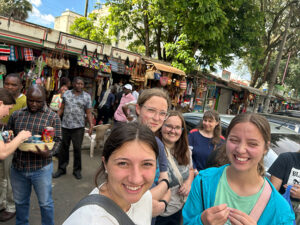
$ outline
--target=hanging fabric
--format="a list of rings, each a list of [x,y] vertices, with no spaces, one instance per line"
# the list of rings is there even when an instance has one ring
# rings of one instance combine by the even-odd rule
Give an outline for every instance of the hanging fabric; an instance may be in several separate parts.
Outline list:
[[[0,54],[3,55],[8,55],[9,57],[10,53],[10,46],[9,46],[5,44],[0,44]]]
[[[15,46],[11,45],[10,48],[10,55],[8,59],[10,61],[17,61],[16,55],[15,52]]]
[[[0,56],[0,61],[8,61],[8,57],[10,56],[2,56],[4,55]]]
[[[31,48],[24,48],[24,55],[25,61],[33,61],[34,60],[33,56],[33,52]]]

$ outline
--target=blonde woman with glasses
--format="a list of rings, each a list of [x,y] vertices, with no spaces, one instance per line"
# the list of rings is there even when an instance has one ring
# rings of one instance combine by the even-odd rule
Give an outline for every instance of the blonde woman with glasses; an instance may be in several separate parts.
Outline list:
[[[137,102],[136,108],[136,112],[138,116],[138,121],[143,124],[147,126],[155,133],[161,128],[168,115],[168,110],[170,106],[170,100],[168,94],[165,90],[157,88],[153,88],[144,90],[140,95]],[[170,198],[169,182],[167,170],[168,165],[163,143],[157,137],[156,140],[159,148],[158,165],[156,172],[156,175],[154,183],[151,189],[151,192],[153,200],[153,211],[152,213],[153,217],[159,215],[165,211],[167,207],[168,202]]]

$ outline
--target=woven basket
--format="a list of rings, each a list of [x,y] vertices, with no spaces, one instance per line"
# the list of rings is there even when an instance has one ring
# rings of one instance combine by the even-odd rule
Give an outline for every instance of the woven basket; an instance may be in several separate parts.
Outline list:
[[[37,151],[36,147],[34,146],[38,146],[42,151],[45,150],[45,145],[47,145],[48,149],[51,150],[52,150],[55,143],[56,142],[51,142],[53,143],[23,143],[19,145],[18,149],[22,151]]]

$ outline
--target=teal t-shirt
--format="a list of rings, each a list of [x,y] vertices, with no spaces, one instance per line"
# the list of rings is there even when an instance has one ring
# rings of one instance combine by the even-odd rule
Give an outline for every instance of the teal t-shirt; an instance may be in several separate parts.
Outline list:
[[[251,212],[257,201],[263,190],[265,183],[265,179],[263,185],[259,192],[253,195],[249,196],[240,196],[238,195],[232,190],[227,181],[227,177],[226,172],[228,167],[226,168],[225,168],[220,179],[220,181],[218,184],[214,205],[215,206],[226,203],[228,207],[237,209],[249,215]],[[231,224],[229,220],[224,224]]]

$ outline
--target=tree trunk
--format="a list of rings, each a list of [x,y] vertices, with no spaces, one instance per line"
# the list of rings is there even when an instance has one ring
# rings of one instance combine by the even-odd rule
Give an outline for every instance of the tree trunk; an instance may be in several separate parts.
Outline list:
[[[167,61],[166,50],[164,46],[163,51],[163,60],[166,61]]]
[[[267,63],[265,67],[263,78],[261,80],[256,86],[256,88],[260,89],[259,88],[267,81],[268,76],[268,72],[271,58],[272,54],[272,49],[269,53]]]
[[[161,60],[162,60],[161,45],[161,31],[162,27],[161,24],[160,24],[157,29],[157,35],[156,39],[157,43],[157,51],[158,59]]]
[[[269,107],[270,101],[270,99],[273,94],[274,87],[276,80],[277,75],[279,70],[280,62],[283,54],[283,50],[285,45],[288,33],[288,29],[289,31],[292,16],[289,16],[287,22],[285,26],[285,29],[282,41],[281,40],[281,44],[279,48],[279,52],[277,56],[276,61],[275,67],[272,74],[271,73],[270,81],[268,87],[268,93],[266,97],[265,103],[263,109],[263,113],[267,113]],[[291,8],[290,11],[291,13]]]
[[[144,20],[145,36],[145,45],[146,51],[145,53],[147,57],[151,57],[150,48],[150,39],[149,24],[149,20],[147,12],[146,12],[148,7],[147,4],[144,4]]]

